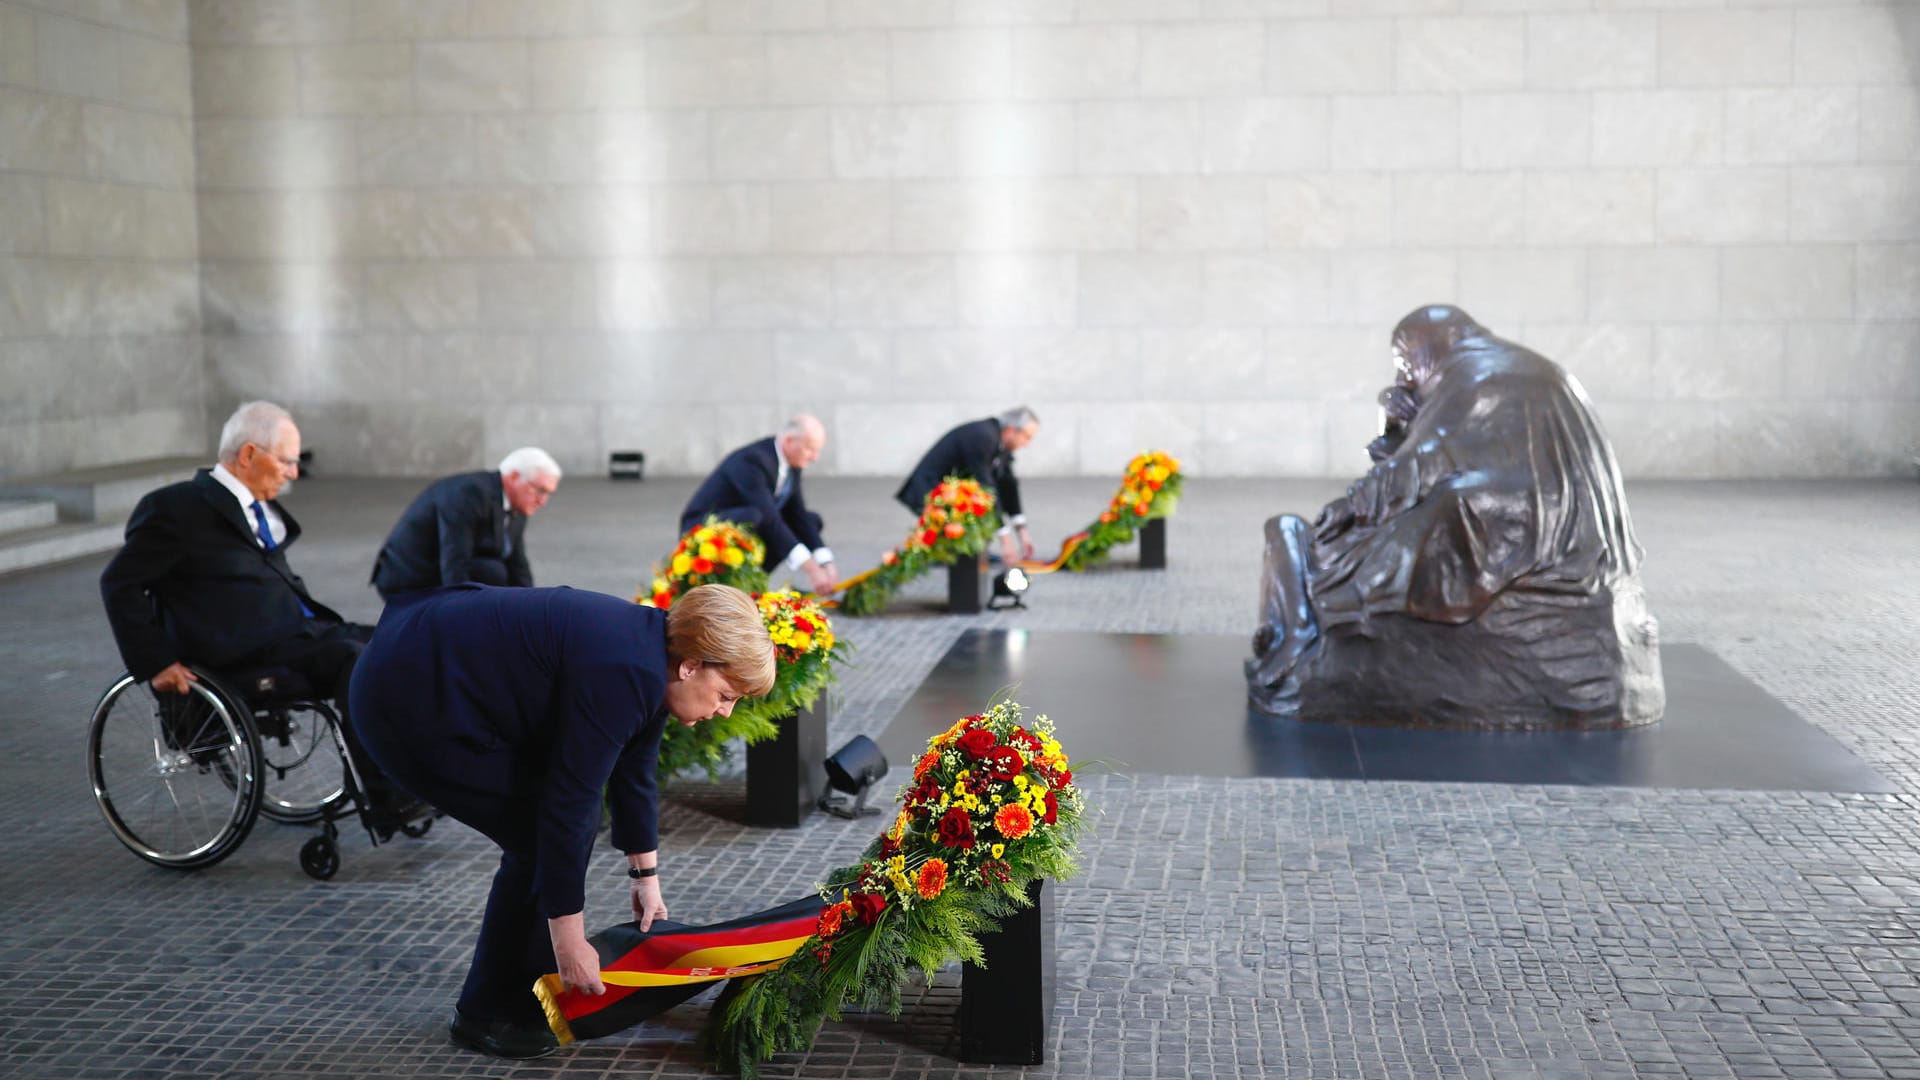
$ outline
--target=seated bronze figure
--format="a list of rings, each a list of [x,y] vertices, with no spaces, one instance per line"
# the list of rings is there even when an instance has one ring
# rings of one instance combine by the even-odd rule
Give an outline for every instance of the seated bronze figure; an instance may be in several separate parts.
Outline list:
[[[1375,465],[1309,524],[1283,513],[1266,523],[1261,620],[1246,667],[1250,701],[1260,711],[1312,720],[1496,729],[1625,727],[1657,721],[1665,704],[1655,620],[1647,609],[1637,569],[1644,554],[1633,534],[1616,460],[1583,389],[1554,362],[1495,336],[1458,308],[1438,304],[1414,310],[1393,332],[1397,382],[1381,394],[1384,432],[1368,448]]]

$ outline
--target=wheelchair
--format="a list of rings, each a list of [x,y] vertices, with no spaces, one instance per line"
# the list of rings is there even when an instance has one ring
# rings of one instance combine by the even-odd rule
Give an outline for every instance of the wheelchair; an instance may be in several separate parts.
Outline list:
[[[187,665],[197,678],[186,695],[157,691],[123,671],[94,706],[88,737],[88,765],[94,796],[111,831],[134,855],[160,866],[191,871],[216,864],[239,848],[261,815],[286,824],[318,824],[322,832],[306,841],[298,856],[302,870],[317,881],[331,879],[340,867],[337,821],[358,815],[375,847],[392,837],[392,830],[375,827],[363,786],[334,709],[297,674],[280,667],[215,673],[201,666]],[[425,836],[434,819],[430,817],[397,826],[409,837]]]

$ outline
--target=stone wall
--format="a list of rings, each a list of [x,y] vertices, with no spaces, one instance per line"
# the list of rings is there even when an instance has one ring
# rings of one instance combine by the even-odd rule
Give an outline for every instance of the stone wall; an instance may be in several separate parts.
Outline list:
[[[185,0],[0,0],[0,476],[22,476],[206,449],[187,5]]]
[[[896,474],[945,426],[1024,400],[1046,419],[1026,471],[1112,475],[1136,448],[1165,446],[1202,474],[1350,475],[1363,465],[1392,322],[1415,304],[1445,298],[1568,365],[1594,393],[1631,476],[1870,475],[1903,467],[1920,418],[1920,122],[1914,90],[1916,5],[1885,2],[1639,0],[480,0],[196,0],[191,4],[198,191],[211,413],[256,393],[286,400],[329,471],[425,474],[475,466],[524,441],[546,444],[571,468],[599,471],[610,448],[642,448],[657,472],[693,472],[798,407],[820,412],[832,429],[825,470]],[[43,33],[38,60],[66,47]]]

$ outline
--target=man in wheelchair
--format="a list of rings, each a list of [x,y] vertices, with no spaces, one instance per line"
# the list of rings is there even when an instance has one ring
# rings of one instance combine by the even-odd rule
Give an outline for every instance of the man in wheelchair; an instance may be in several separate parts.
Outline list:
[[[289,414],[277,405],[259,400],[243,404],[222,426],[217,464],[186,481],[151,491],[136,506],[127,525],[125,545],[101,574],[101,593],[119,651],[130,674],[159,690],[187,696],[195,678],[188,661],[222,672],[245,668],[281,668],[306,681],[317,696],[329,698],[344,719],[351,671],[374,628],[348,622],[311,596],[302,578],[291,569],[285,553],[302,531],[292,515],[274,500],[299,468],[300,432]],[[384,835],[433,812],[386,779],[354,744],[351,724],[343,724],[368,801],[369,825]],[[189,697],[163,713],[169,740],[190,741],[197,710]]]

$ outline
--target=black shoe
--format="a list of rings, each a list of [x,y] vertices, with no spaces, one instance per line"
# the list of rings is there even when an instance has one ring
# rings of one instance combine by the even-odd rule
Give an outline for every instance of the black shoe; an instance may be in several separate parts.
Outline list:
[[[411,835],[424,835],[425,829],[408,829],[412,824],[423,819],[429,821],[438,816],[438,811],[431,804],[406,796],[397,794],[383,799],[370,799],[365,821],[383,843],[398,831],[404,831]]]
[[[558,1050],[558,1040],[545,1024],[534,1027],[507,1021],[486,1021],[472,1018],[456,1007],[450,1029],[451,1040],[457,1045],[496,1057],[519,1060],[544,1057]]]

